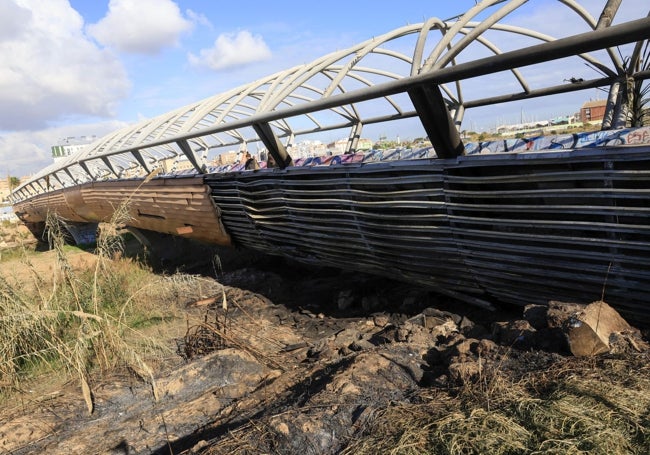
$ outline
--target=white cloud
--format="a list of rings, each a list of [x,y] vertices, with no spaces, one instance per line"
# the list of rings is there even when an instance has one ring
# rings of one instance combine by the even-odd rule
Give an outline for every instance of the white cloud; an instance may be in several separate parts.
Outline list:
[[[0,42],[1,42],[7,39],[13,39],[22,36],[27,32],[25,24],[29,22],[31,18],[31,13],[29,9],[20,6],[13,2],[2,1],[4,2],[0,2]]]
[[[88,26],[88,33],[103,44],[123,52],[145,54],[154,54],[160,52],[163,48],[176,45],[181,34],[188,31],[192,28],[192,23],[183,17],[177,4],[170,0],[111,0],[109,4],[109,10],[107,15],[97,23]]]
[[[210,21],[204,14],[200,13],[198,13],[190,9],[187,9],[186,12],[187,17],[195,24],[199,24],[206,27],[211,28],[213,27]]]
[[[20,177],[24,177],[52,164],[51,151],[51,146],[58,144],[63,138],[72,137],[78,138],[83,136],[100,138],[109,133],[125,126],[124,122],[114,120],[98,123],[70,125],[43,129],[38,131],[12,132],[0,136],[0,177],[10,175]]]
[[[31,173],[39,168],[44,167],[52,162],[52,160],[49,155],[49,148],[43,144],[37,143],[37,139],[32,132],[28,133],[21,132],[0,136],[0,169],[3,177],[9,175],[22,177]]]
[[[31,130],[45,127],[48,123],[70,117],[87,115],[100,117],[112,115],[115,101],[127,95],[130,85],[123,66],[110,52],[101,50],[83,34],[83,18],[71,8],[67,0],[50,0],[46,2],[35,0],[11,0],[0,2],[0,27],[9,26],[0,35],[0,96],[0,131],[17,130]]]
[[[270,50],[260,35],[252,35],[248,30],[243,30],[235,34],[221,34],[216,40],[213,47],[200,50],[199,55],[189,54],[188,59],[190,63],[195,66],[203,66],[217,71],[262,61],[269,60],[272,55]]]

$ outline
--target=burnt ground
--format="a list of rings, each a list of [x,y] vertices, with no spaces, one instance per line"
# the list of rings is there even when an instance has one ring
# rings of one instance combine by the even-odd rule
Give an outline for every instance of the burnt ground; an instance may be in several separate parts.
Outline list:
[[[116,371],[92,383],[95,411],[89,416],[77,383],[72,382],[43,394],[27,392],[0,413],[0,453],[22,454],[35,453],[123,454],[244,453],[322,454],[327,453],[383,453],[378,441],[370,451],[364,446],[365,438],[378,438],[382,420],[392,410],[417,409],[437,403],[424,414],[447,416],[467,411],[468,395],[479,410],[506,405],[508,391],[499,392],[491,388],[504,378],[518,385],[534,376],[535,394],[548,395],[558,377],[611,366],[617,373],[607,372],[614,381],[622,370],[636,369],[642,382],[628,381],[628,388],[645,386],[650,357],[642,344],[620,346],[617,352],[586,361],[570,357],[561,339],[549,340],[547,331],[533,329],[522,317],[522,308],[504,308],[494,313],[454,301],[428,289],[353,272],[305,266],[274,258],[251,256],[244,262],[241,254],[234,262],[223,256],[220,265],[193,264],[187,271],[206,275],[200,294],[188,299],[174,330],[169,330],[169,341],[177,353],[156,363],[156,385],[145,384],[128,371]],[[630,431],[633,453],[642,453],[649,443],[650,395],[643,389],[635,400],[648,409],[639,411],[641,431]],[[499,446],[508,449],[497,453],[530,453],[529,447],[545,445],[531,429],[528,443],[500,441]],[[399,453],[419,453],[418,447],[436,447],[437,443],[418,440]],[[394,449],[402,443],[400,438],[388,441]],[[482,453],[477,449],[457,453]],[[434,453],[455,453],[439,449]]]

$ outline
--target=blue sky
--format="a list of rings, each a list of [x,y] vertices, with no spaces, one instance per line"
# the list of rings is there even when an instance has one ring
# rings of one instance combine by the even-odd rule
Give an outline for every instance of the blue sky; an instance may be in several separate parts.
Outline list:
[[[371,2],[331,0],[325,2],[267,1],[228,2],[207,0],[0,0],[0,57],[4,63],[0,72],[0,173],[21,176],[35,172],[50,162],[50,146],[68,136],[101,136],[139,119],[152,117],[295,65],[307,63],[328,53],[345,48],[404,25],[418,23],[430,17],[451,18],[475,5],[475,0],[375,0]],[[539,29],[558,37],[587,30],[576,21],[567,22],[566,17],[556,17],[558,0],[530,0],[526,6],[508,18],[510,22]],[[579,108],[582,99],[597,96],[596,92],[582,94],[562,107],[557,104],[513,105],[493,113],[467,113],[466,122],[469,129],[489,128],[501,120],[516,120],[524,110],[542,118]],[[643,17],[648,13],[647,0],[623,0],[618,21]],[[607,0],[581,0],[589,12],[597,16]],[[562,78],[563,72],[552,77]]]
[[[132,53],[122,47],[121,57],[133,85],[132,96],[121,101],[119,116],[129,121],[137,120],[138,115],[151,116],[243,84],[298,64],[307,63],[323,55],[355,44],[403,25],[420,22],[431,16],[446,18],[461,13],[464,5],[473,5],[474,1],[408,1],[396,9],[394,1],[378,0],[368,7],[368,3],[336,0],[319,3],[322,7],[307,6],[304,2],[288,1],[264,2],[256,1],[242,2],[194,1],[179,0],[175,2],[182,17],[190,22],[188,29],[179,33],[175,44],[162,46],[157,51]],[[215,68],[193,64],[190,56],[202,58],[201,51],[216,48],[218,39],[222,43],[229,43],[238,48],[244,59],[229,66]],[[108,3],[100,1],[74,0],[70,4],[91,23],[101,20],[106,14]],[[251,52],[252,44],[246,45],[239,39],[246,36],[263,43],[268,50],[268,57]],[[149,0],[150,4],[173,3],[166,0]]]

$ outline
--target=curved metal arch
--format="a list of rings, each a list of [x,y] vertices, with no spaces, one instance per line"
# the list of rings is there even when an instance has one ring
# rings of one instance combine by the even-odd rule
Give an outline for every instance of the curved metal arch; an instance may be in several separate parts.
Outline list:
[[[482,36],[476,37],[476,41],[480,43],[496,55],[503,54],[499,47],[494,44],[489,40]],[[515,68],[510,71],[518,81],[522,88],[525,92],[529,92],[530,90],[529,86],[521,72],[518,68]],[[465,29],[461,29],[460,33],[464,33]]]
[[[271,110],[293,91],[300,87],[314,76],[321,73],[324,68],[341,59],[332,54],[329,56],[323,57],[317,60],[318,65],[304,65],[300,68],[306,71],[297,71],[293,73],[285,80],[278,80],[274,87],[274,90],[267,92],[264,100],[260,103],[259,112],[266,112]],[[320,62],[324,60],[328,63],[324,65]],[[277,87],[277,93],[275,90]]]
[[[354,53],[354,57],[344,66],[340,66],[336,77],[331,82],[323,94],[324,97],[330,96],[338,88],[340,89],[343,80],[356,66],[362,59],[371,53],[375,53],[375,50],[386,41],[370,40],[362,47],[357,49]],[[389,52],[387,49],[382,52],[376,52],[384,55],[388,55],[397,59],[400,59],[412,65],[412,61],[408,57],[403,54],[395,52]],[[399,33],[390,34],[390,40],[396,39],[412,33],[405,30]],[[345,56],[352,56],[351,52]]]
[[[147,120],[132,126],[128,126],[120,129],[108,134],[90,146],[88,151],[85,155],[89,155],[94,152],[98,155],[109,149],[111,144],[119,140],[119,137],[132,129],[144,124],[151,120]]]
[[[351,120],[356,120],[359,116],[357,111],[354,105],[342,105],[335,109],[331,109],[331,111],[337,114],[346,119]],[[323,76],[333,81],[335,77],[330,75],[327,70],[322,72]],[[326,96],[323,90],[316,90],[320,94],[320,98],[325,98]],[[293,97],[294,93],[293,93],[284,99],[287,99]],[[341,92],[344,93],[345,91],[341,86]],[[333,73],[337,74],[335,69]],[[273,109],[277,109],[278,105]]]
[[[450,27],[438,19],[431,19],[417,29],[420,33],[414,57],[420,56],[430,27],[439,26],[441,31],[445,32],[443,38],[420,69],[420,72],[440,68],[448,64],[472,42],[477,41],[497,55],[501,53],[498,47],[481,35],[486,29],[499,30],[515,33],[549,42],[556,38],[520,27],[504,25],[497,22],[523,4],[525,0],[508,3],[482,22],[473,23],[469,20],[488,7],[501,2],[489,0],[482,2],[462,16],[462,20],[454,24]],[[318,67],[311,66],[311,70],[297,76],[290,84],[285,84],[285,89],[275,94],[276,105],[265,104],[265,109],[270,110],[280,104],[282,98],[290,96],[291,90],[296,90],[302,84],[318,73],[317,68],[323,68],[320,72],[333,69],[327,66],[328,62],[338,61],[347,57],[352,58],[346,65],[342,65],[337,73],[336,79],[329,84],[325,96],[331,95],[347,76],[349,77],[356,68],[361,59],[371,53],[383,53],[403,60],[412,64],[412,74],[416,73],[415,66],[418,60],[410,60],[402,54],[381,50],[380,46],[389,41],[414,32],[411,27],[402,28],[365,42],[353,48],[331,54],[329,59],[320,59]],[[595,27],[595,19],[572,0],[564,0],[563,3],[575,10],[586,20],[591,27]],[[613,77],[616,73],[591,56],[585,54],[580,57]],[[529,92],[530,88],[520,71],[514,67],[511,71],[525,92]],[[451,39],[460,34],[465,35],[458,43],[451,45]],[[442,55],[442,49],[449,47],[446,53]],[[457,92],[461,91],[457,85]],[[608,50],[612,56],[612,51]]]
[[[396,79],[402,76],[377,69],[374,71],[357,66],[364,58],[372,53],[376,53],[399,59],[411,65],[412,75],[419,63],[426,40],[432,27],[440,27],[441,31],[446,32],[420,70],[429,70],[446,65],[473,41],[477,41],[496,54],[500,53],[499,48],[480,34],[487,29],[507,31],[551,42],[553,37],[519,27],[509,26],[496,23],[523,4],[524,0],[511,1],[480,23],[472,23],[471,19],[487,8],[501,2],[495,0],[484,0],[464,14],[461,19],[450,27],[439,19],[433,17],[423,24],[404,27],[366,41],[354,47],[327,55],[308,65],[298,66],[275,74],[212,98],[197,105],[203,107],[196,109],[192,117],[183,122],[179,132],[188,132],[207,115],[217,110],[221,110],[217,123],[229,117],[228,111],[237,109],[242,101],[256,91],[261,95],[255,114],[277,109],[281,105],[294,106],[288,100],[292,98],[308,102],[309,98],[293,93],[299,89],[307,89],[324,97],[331,96],[337,89],[345,93],[343,82],[347,76],[367,85],[373,84],[368,80],[356,76],[354,72],[365,72]],[[399,52],[380,48],[383,44],[410,34],[420,32],[413,59]],[[572,0],[561,1],[577,12],[592,28],[596,25],[594,18]],[[325,75],[332,80],[323,92],[306,83],[318,74]],[[517,68],[512,71],[524,91],[528,92],[530,88]],[[464,36],[458,43],[451,45],[451,39],[459,34]],[[350,119],[358,119],[358,113],[348,112],[344,117]],[[445,88],[445,92],[456,104],[460,103],[460,99],[453,99],[451,91]],[[399,112],[403,112],[395,101],[387,100]],[[349,58],[345,65],[334,65],[332,63]],[[587,61],[593,64],[599,64],[596,59],[587,56]],[[225,98],[230,95],[227,109],[223,109]],[[442,55],[442,49],[448,47],[447,52]],[[336,74],[333,79],[328,73]],[[163,133],[154,138],[164,137]]]
[[[292,107],[297,105],[288,100],[295,99],[307,102],[313,101],[316,98],[310,98],[305,95],[302,95],[293,91],[279,102],[274,108],[274,109],[283,104],[287,105],[288,107]],[[329,110],[349,120],[357,117],[354,114],[348,110],[347,106],[344,105],[329,109]],[[323,90],[310,84],[303,84],[298,88],[300,88],[306,91],[310,91],[316,94],[320,98],[324,98]],[[333,68],[336,73],[336,67],[331,67],[320,73],[325,77],[332,80],[332,76],[326,73]],[[320,123],[316,121],[311,114],[309,119],[319,126]],[[344,112],[339,112],[341,110]]]
[[[445,83],[440,86],[450,99],[457,102],[456,103],[459,107],[456,112],[456,114],[464,112],[464,108],[462,106],[463,102],[462,87],[460,81],[458,80],[454,82],[456,93],[456,98],[455,100],[450,89],[449,90]],[[412,69],[412,76],[417,75],[421,68],[420,62],[424,63],[423,58],[424,45],[426,44],[426,38],[430,30],[429,29],[425,35],[420,34],[416,47],[421,47],[417,60],[414,58]],[[439,20],[436,23],[436,27],[444,36],[444,29],[446,28],[446,24]],[[452,66],[456,66],[456,59],[454,58],[451,62]],[[479,37],[478,41],[482,44],[482,37]],[[448,44],[448,49],[451,47]],[[418,63],[416,67],[416,62]],[[465,29],[461,29],[461,31]]]
[[[286,97],[317,75],[331,69],[335,63],[340,61],[349,56],[358,56],[360,51],[366,52],[362,55],[368,55],[372,50],[385,43],[410,34],[415,30],[420,30],[419,26],[415,25],[413,26],[406,26],[392,31],[380,36],[365,41],[353,47],[335,52],[320,58],[310,64],[299,67],[303,71],[294,73],[284,86],[284,88],[276,93],[270,94],[268,102],[262,106],[265,112],[271,111]],[[352,59],[356,61],[350,66],[347,71],[338,71],[341,81],[347,74],[361,59]],[[336,85],[333,82],[329,84],[330,91],[325,93],[323,97],[331,96]],[[336,67],[342,68],[345,66],[341,65]],[[408,62],[408,58],[403,60]]]
[[[213,112],[218,106],[230,104],[230,100],[239,97],[237,103],[244,99],[246,95],[241,95],[244,89],[248,88],[250,91],[254,90],[251,83],[246,86],[238,87],[208,98],[197,104],[193,111],[194,113],[185,123],[181,128],[181,132],[189,132],[193,127],[201,122],[205,117]]]
[[[259,106],[243,102],[247,99],[251,98],[258,101],[258,104],[261,97],[253,93],[251,93],[240,99],[235,103],[230,100],[211,110],[210,114],[219,114],[214,116],[214,120],[212,123],[215,125],[225,123],[231,112],[236,111],[241,111],[237,108],[243,108],[248,111],[248,115],[252,115],[256,112]]]
[[[347,106],[338,106],[340,107],[330,109],[331,112],[333,112],[346,119],[352,119],[356,117],[353,113],[349,112]],[[313,99],[297,94],[292,94],[291,99],[295,98],[299,100],[308,102],[313,100]],[[282,103],[287,105],[288,107],[292,107],[297,105],[296,103],[292,103],[288,100],[291,98],[285,98]],[[313,122],[318,123],[314,119]],[[315,116],[311,115],[312,119]]]
[[[174,134],[178,132],[172,130],[178,119],[182,117],[186,109],[177,109],[179,110],[172,111],[170,116],[158,122],[152,121],[146,131],[147,132],[141,130],[137,132],[138,138],[135,142],[128,144],[124,141],[124,146],[136,146],[146,144],[147,140],[153,140],[165,137],[168,132]]]
[[[425,21],[419,32],[413,54],[412,61],[411,76],[416,76],[420,70],[421,66],[419,64],[416,66],[415,62],[423,62],[424,48],[430,32],[435,29],[442,32],[442,29],[446,27],[445,23],[438,18],[431,18]]]
[[[505,24],[494,24],[491,28],[491,30],[503,31],[536,39],[540,41],[551,42],[557,39],[549,35],[538,32],[521,27]],[[601,62],[599,60],[588,54],[581,54],[578,56],[587,62],[599,67],[605,72],[612,76],[617,75],[617,72],[613,71],[607,67]],[[433,69],[440,69],[448,63],[441,60],[436,62],[435,63]],[[480,23],[474,23],[470,22],[467,28],[480,26]],[[451,53],[459,54],[462,49],[457,50],[455,48]],[[483,44],[480,36],[475,39]],[[495,53],[496,56],[501,53],[501,51]],[[450,52],[445,55],[445,60],[450,53]],[[516,68],[511,71],[518,71]],[[462,29],[459,33],[463,33]]]
[[[588,25],[594,30],[595,30],[597,26],[597,22],[595,18],[589,14],[587,10],[574,0],[560,0],[560,2],[564,4],[576,12],[579,16],[583,18]],[[617,55],[612,48],[607,48],[606,51],[609,55],[619,74],[623,74],[624,70],[622,63]]]
[[[498,22],[527,1],[514,0],[502,5],[481,22],[472,21],[480,13],[504,1],[500,0],[482,0],[453,23],[432,18],[421,24],[402,27],[349,48],[326,55],[308,64],[296,66],[166,114],[119,130],[102,138],[83,151],[59,165],[42,170],[32,182],[71,166],[70,177],[74,174],[79,178],[92,178],[91,172],[83,171],[85,161],[108,157],[120,164],[142,163],[142,156],[152,161],[187,152],[161,143],[166,140],[188,142],[178,137],[189,137],[198,148],[214,147],[213,143],[228,143],[227,136],[244,143],[259,139],[246,137],[242,130],[251,126],[247,118],[268,118],[267,123],[290,136],[294,134],[288,119],[298,115],[311,121],[317,127],[302,133],[338,127],[330,123],[326,124],[318,119],[318,112],[328,111],[352,123],[366,123],[356,107],[363,97],[349,96],[348,80],[363,87],[359,92],[370,91],[382,82],[373,81],[371,76],[387,79],[387,86],[409,75],[388,71],[377,65],[367,64],[368,57],[377,55],[409,64],[410,77],[416,78],[423,73],[447,70],[456,66],[456,59],[469,45],[475,41],[497,57],[503,54],[496,44],[482,33],[488,30],[516,33],[545,42],[554,41],[553,37],[521,27]],[[462,94],[461,78],[440,80],[440,87],[448,99],[444,102],[462,114],[464,107],[489,102],[492,98],[464,101]],[[623,67],[612,48],[605,47],[614,65],[613,70],[588,54],[577,54],[580,58],[602,70],[612,77],[620,75]],[[596,19],[574,0],[559,0],[561,4],[572,10],[586,22],[591,30],[596,30]],[[413,111],[405,111],[390,93],[377,90],[371,99],[384,100],[401,116],[414,116]],[[386,47],[402,38],[418,33],[412,54],[406,54]],[[512,73],[526,94],[532,90],[516,65],[512,65],[506,69]],[[425,59],[426,46],[430,41],[435,29],[443,35]],[[390,116],[372,115],[368,120],[379,121]],[[338,97],[351,100],[334,105],[334,100]],[[443,84],[454,82],[456,97],[453,90]],[[537,89],[533,95],[537,96],[545,89]],[[122,152],[127,158],[116,158]],[[324,107],[311,109],[311,105]],[[311,104],[306,109],[302,104]]]
[[[442,56],[445,49],[450,45],[452,40],[462,28],[463,28],[477,15],[495,4],[500,3],[498,0],[484,0],[477,4],[460,17],[460,19],[451,26],[438,43],[430,54],[419,73],[430,71]],[[480,23],[482,27],[473,30],[472,35],[474,37],[479,35],[496,23],[498,19],[501,19],[528,0],[514,0]],[[449,59],[443,64],[437,66],[443,67],[462,50],[466,48],[471,42],[471,37],[468,35],[462,39],[447,52],[445,56],[449,55]]]
[[[448,97],[452,104],[462,105],[462,89],[460,81],[455,81],[457,98],[454,98],[453,94],[444,83],[441,87]],[[483,36],[479,35],[475,40],[484,46],[495,55],[501,54],[502,52],[498,47],[489,40]],[[519,69],[515,68],[510,70],[522,88],[526,93],[530,92],[529,86]],[[413,69],[411,75],[417,75],[421,67],[415,65],[415,61],[421,61],[423,52],[423,49],[420,49],[417,56],[414,55]],[[466,34],[472,29],[466,28],[461,28],[457,33]],[[455,58],[450,61],[452,66],[456,65]],[[418,47],[423,46],[425,42],[418,42]],[[439,30],[444,33],[444,26]],[[451,50],[451,44],[448,45],[448,50]]]
[[[400,77],[392,77],[394,73],[389,73],[385,71],[378,70],[371,68],[361,68],[357,67],[356,70],[359,73],[364,73],[375,74],[396,80]],[[372,87],[373,83],[367,79],[362,77],[358,74],[353,73],[348,75],[349,77],[357,80],[368,87]],[[399,106],[389,95],[383,98],[391,105],[395,108],[396,112],[402,112]]]
[[[269,84],[268,90],[264,91],[264,95],[260,101],[259,107],[262,108],[267,103],[269,98],[287,79],[291,79],[295,74],[299,74],[300,70],[304,68],[306,64],[302,65],[299,65],[280,72],[276,73],[267,79],[272,80]]]
[[[258,99],[258,106],[254,108],[253,112],[257,112],[262,101],[267,94],[268,90],[260,90],[262,86],[269,84],[269,81],[273,81],[274,75],[268,77],[243,86],[241,86],[226,93],[227,97],[227,101],[221,101],[219,96],[214,97],[209,99],[211,104],[215,106],[219,103],[219,105],[224,104],[229,106],[233,106],[238,104],[248,97]],[[225,117],[226,112],[233,107],[228,108],[223,110],[220,116],[215,120],[215,124],[221,123]],[[259,94],[256,92],[260,89]],[[234,102],[231,100],[237,100]],[[191,126],[188,130],[191,130]]]

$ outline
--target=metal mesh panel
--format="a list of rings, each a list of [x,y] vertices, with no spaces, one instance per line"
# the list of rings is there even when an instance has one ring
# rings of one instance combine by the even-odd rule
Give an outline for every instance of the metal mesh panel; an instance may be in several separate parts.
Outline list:
[[[295,259],[385,275],[402,280],[426,284],[445,292],[481,299],[493,298],[514,304],[545,303],[552,299],[577,301],[605,299],[620,308],[622,312],[649,320],[647,301],[650,294],[650,189],[649,150],[618,149],[497,155],[450,160],[429,160],[259,172],[206,177],[215,202],[222,212],[223,223],[236,242],[273,254],[290,256]]]

